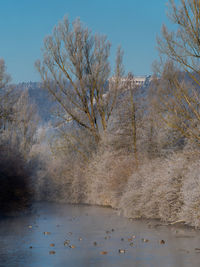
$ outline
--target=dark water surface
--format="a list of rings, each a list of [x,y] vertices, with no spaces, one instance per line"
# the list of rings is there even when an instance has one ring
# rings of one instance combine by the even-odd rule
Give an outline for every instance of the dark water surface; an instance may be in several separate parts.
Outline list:
[[[190,266],[195,267],[200,266],[200,248],[200,232],[190,229],[160,226],[155,226],[156,222],[148,223],[140,221],[131,221],[125,218],[116,215],[113,209],[97,207],[77,205],[69,205],[45,203],[36,204],[31,214],[13,218],[0,218],[0,267],[87,267],[91,266],[114,267],[128,266],[143,267],[181,267]],[[64,246],[65,240],[70,240],[70,244],[76,248],[70,248],[68,245]],[[125,250],[125,253],[119,253],[119,249]],[[55,252],[55,254],[49,254],[50,250]],[[100,254],[103,251],[108,253],[104,255]],[[51,248],[51,244],[56,245]],[[43,232],[51,232],[46,234]],[[134,235],[136,237],[131,240]],[[162,240],[166,242],[159,242]]]

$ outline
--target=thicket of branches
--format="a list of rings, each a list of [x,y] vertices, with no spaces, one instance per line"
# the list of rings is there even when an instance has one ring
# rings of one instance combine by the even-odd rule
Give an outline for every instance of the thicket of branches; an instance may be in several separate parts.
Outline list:
[[[4,61],[0,59],[0,211],[7,213],[11,211],[17,211],[30,205],[33,195],[33,189],[31,177],[32,173],[32,159],[30,154],[32,147],[36,142],[35,136],[38,123],[38,119],[37,112],[33,104],[30,103],[28,92],[23,92],[15,89],[15,87],[9,84],[10,76],[6,73],[6,69]]]
[[[8,214],[11,212],[17,212],[25,208],[29,207],[32,201],[33,197],[33,193],[31,181],[30,179],[31,175],[30,169],[28,167],[27,163],[22,155],[16,149],[18,148],[9,148],[9,154],[8,151],[8,147],[0,144],[0,213],[4,213]]]

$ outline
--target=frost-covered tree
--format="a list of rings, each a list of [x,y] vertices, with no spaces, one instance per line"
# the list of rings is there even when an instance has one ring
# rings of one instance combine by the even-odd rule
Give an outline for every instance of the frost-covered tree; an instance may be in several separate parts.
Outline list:
[[[59,114],[62,125],[72,121],[91,135],[97,144],[100,139],[100,132],[106,130],[108,122],[116,102],[120,77],[122,73],[122,53],[119,47],[116,58],[115,77],[115,81],[112,90],[105,92],[111,72],[109,58],[111,45],[105,36],[94,34],[77,19],[71,25],[67,17],[54,28],[52,35],[45,38],[43,52],[43,61],[36,61],[36,66],[42,78],[44,85],[48,90],[60,107]],[[65,136],[70,140],[70,136]]]

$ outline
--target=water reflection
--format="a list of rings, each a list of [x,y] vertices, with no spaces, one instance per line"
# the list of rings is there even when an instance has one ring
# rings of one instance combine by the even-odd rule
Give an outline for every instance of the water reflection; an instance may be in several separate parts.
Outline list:
[[[63,266],[76,267],[93,266],[98,267],[103,266],[114,267],[118,266],[167,267],[172,267],[199,266],[200,258],[200,253],[194,249],[200,247],[200,233],[191,229],[178,229],[170,227],[158,227],[149,228],[147,223],[139,221],[132,222],[125,218],[117,216],[113,210],[99,207],[81,206],[39,203],[34,208],[31,214],[19,217],[5,218],[0,218],[0,266],[3,267],[65,267]],[[72,248],[63,245],[66,239],[76,247]],[[118,254],[118,249],[125,249],[125,254]],[[136,238],[132,240],[133,246],[130,246],[130,239],[134,234]],[[100,251],[107,251],[108,255],[101,255]],[[160,244],[161,239],[165,240],[165,244]],[[143,238],[150,241],[146,242],[142,242]],[[48,254],[53,250],[55,254]],[[44,232],[50,232],[50,234],[44,234]],[[94,242],[97,242],[97,246],[94,246]],[[53,243],[55,247],[49,245]]]

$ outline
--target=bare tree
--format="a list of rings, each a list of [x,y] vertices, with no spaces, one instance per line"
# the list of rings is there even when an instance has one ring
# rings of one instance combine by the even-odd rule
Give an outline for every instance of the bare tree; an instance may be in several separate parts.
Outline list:
[[[180,63],[184,70],[191,71],[199,74],[200,43],[200,2],[197,0],[180,0],[180,6],[175,4],[174,0],[170,0],[169,18],[178,28],[176,32],[169,32],[164,24],[162,30],[162,37],[158,39],[158,48],[161,54],[164,54],[168,56],[168,58],[176,62]]]
[[[135,166],[139,165],[138,164],[138,129],[141,125],[141,102],[142,100],[140,96],[139,97],[140,86],[136,84],[135,79],[132,73],[128,73],[128,75],[122,80],[121,85],[121,90],[117,100],[117,104],[114,112],[112,117],[112,121],[109,126],[109,135],[110,133],[109,143],[117,150],[126,151],[126,153],[133,153],[134,157]]]
[[[19,98],[17,102],[14,107],[15,112],[13,122],[10,131],[12,131],[12,138],[16,139],[20,152],[26,157],[27,157],[29,152],[30,152],[31,148],[35,142],[35,137],[39,121],[39,118],[36,107],[33,103],[30,102],[28,91],[25,91],[21,93]]]
[[[12,109],[13,103],[13,99],[11,99],[12,88],[10,87],[8,87],[8,85],[11,79],[9,75],[6,72],[6,68],[5,63],[3,59],[0,59],[0,128],[5,127],[7,121],[10,120],[11,120]]]
[[[0,59],[0,87],[1,91],[3,87],[4,89],[5,87],[10,81],[10,77],[6,72],[6,68],[5,63],[3,59]]]
[[[34,137],[38,123],[38,117],[36,109],[34,105],[30,102],[28,92],[29,91],[23,92],[14,88],[14,85],[10,85],[9,83],[11,79],[10,77],[6,72],[6,68],[4,60],[1,59],[0,62],[0,128],[1,132],[0,141],[1,145],[7,150],[12,149],[10,150],[16,149],[25,156],[28,154],[34,142]]]
[[[158,38],[158,48],[162,57],[162,55],[167,56],[167,60],[175,62],[174,63],[168,62],[165,64],[159,84],[159,88],[161,99],[160,103],[163,111],[168,111],[163,114],[163,119],[167,124],[168,126],[180,132],[184,136],[194,141],[199,143],[200,139],[200,110],[199,106],[200,98],[200,92],[199,88],[200,84],[200,71],[199,67],[200,51],[200,1],[196,0],[181,0],[180,6],[177,6],[173,0],[170,0],[170,11],[169,16],[172,22],[176,24],[178,28],[176,32],[169,32],[165,26],[163,26],[162,33],[162,37]],[[180,70],[184,71],[181,74]]]
[[[71,25],[68,19],[64,18],[53,31],[52,35],[47,37],[44,41],[43,58],[42,62],[37,61],[36,66],[41,76],[45,87],[59,104],[60,108],[59,115],[62,124],[66,124],[72,121],[85,130],[94,137],[96,144],[100,139],[100,132],[106,130],[108,122],[116,102],[120,78],[123,70],[122,65],[122,52],[119,47],[116,58],[115,79],[115,84],[113,89],[106,92],[106,87],[108,87],[108,81],[111,71],[109,60],[110,49],[111,45],[105,36],[93,35],[79,20],[75,20]]]
[[[130,107],[131,121],[132,139],[134,141],[132,141],[134,149],[134,153],[135,157],[136,165],[138,165],[138,157],[137,152],[138,154],[137,143],[137,132],[136,115],[136,103],[135,96],[138,89],[138,87],[135,82],[134,79],[133,75],[130,73],[129,72],[127,79],[127,84],[126,86],[129,91],[130,95]]]

